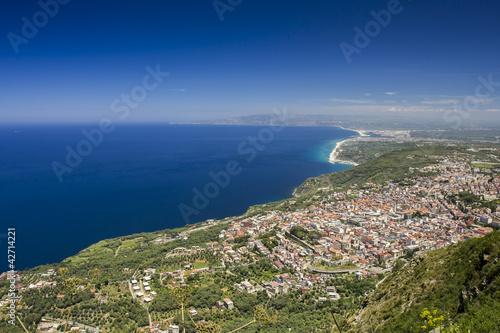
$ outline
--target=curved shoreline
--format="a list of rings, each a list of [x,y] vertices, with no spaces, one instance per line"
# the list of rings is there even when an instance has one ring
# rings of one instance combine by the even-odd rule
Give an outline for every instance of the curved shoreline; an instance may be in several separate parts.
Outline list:
[[[342,145],[348,141],[357,139],[357,136],[356,138],[351,138],[337,142],[334,148],[330,154],[328,159],[329,163],[335,164],[336,163],[341,164],[352,165],[357,166],[358,164],[352,161],[338,159],[338,156],[340,152]],[[349,128],[345,128],[342,126],[337,126],[344,130],[348,130],[351,131],[356,132],[360,135],[358,137],[369,137],[370,135],[364,130],[358,130]]]
[[[329,159],[329,163],[336,164],[334,163],[353,165],[355,166],[359,164],[352,161],[350,161],[342,160],[338,159],[338,155],[343,144],[348,141],[352,140],[356,140],[354,139],[348,139],[338,142],[337,142],[335,147],[330,154]]]
[[[362,137],[366,137],[371,136],[364,130],[358,130],[349,128],[345,128],[342,126],[337,126],[345,130],[348,130],[356,132]]]

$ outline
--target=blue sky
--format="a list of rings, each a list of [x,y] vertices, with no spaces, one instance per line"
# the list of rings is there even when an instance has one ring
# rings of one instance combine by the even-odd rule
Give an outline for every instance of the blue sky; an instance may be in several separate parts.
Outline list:
[[[112,102],[141,85],[149,67],[170,73],[131,111],[126,121],[172,121],[220,118],[271,112],[272,107],[286,105],[291,112],[314,114],[343,114],[382,111],[406,112],[450,110],[475,93],[479,75],[500,82],[500,2],[492,0],[400,1],[389,23],[371,32],[370,42],[351,55],[349,64],[340,46],[343,42],[355,47],[355,26],[365,32],[366,25],[375,20],[371,12],[379,13],[395,5],[395,1],[342,0],[336,1],[318,0],[313,2],[284,0],[219,0],[218,6],[232,9],[218,13],[213,0],[153,1],[102,1],[62,0],[56,13],[45,21],[38,1],[18,0],[6,3],[0,14],[0,63],[2,102],[0,109],[0,122],[93,122],[105,117],[116,117],[111,108]],[[474,107],[481,111],[500,111],[499,87],[488,96],[476,99]],[[33,23],[34,19],[40,20],[37,34],[26,38],[22,31],[26,21]],[[57,0],[41,0],[43,4]]]

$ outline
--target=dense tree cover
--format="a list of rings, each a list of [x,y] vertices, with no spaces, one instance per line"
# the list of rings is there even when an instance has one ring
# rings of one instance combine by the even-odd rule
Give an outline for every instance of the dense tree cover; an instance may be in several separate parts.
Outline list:
[[[409,259],[413,258],[419,250],[419,248],[415,248],[417,249],[410,249],[406,250],[406,254],[405,254],[404,258]]]
[[[249,235],[245,235],[243,236],[242,236],[234,238],[233,243],[236,245],[241,245],[241,244],[245,245],[248,241],[250,237]]]
[[[133,271],[140,270],[165,264],[169,262],[164,256],[178,246],[189,248],[196,245],[204,248],[207,242],[217,241],[221,230],[226,228],[227,224],[221,224],[202,231],[197,231],[190,233],[187,240],[182,239],[174,240],[161,245],[156,245],[153,241],[161,235],[167,234],[174,237],[181,232],[186,232],[188,228],[183,228],[152,233],[144,233],[102,241],[93,245],[59,264],[47,265],[28,270],[24,274],[33,274],[45,272],[49,269],[68,268],[67,276],[80,277],[88,283],[88,273],[97,267],[101,272],[94,282],[94,286],[98,291],[109,284],[119,281],[129,280]],[[61,287],[62,277],[54,277],[58,284],[55,288],[47,287],[40,290],[29,290],[22,293],[22,301],[25,305],[18,312],[21,319],[33,332],[42,317],[47,315],[56,318],[65,318],[69,307],[72,306],[71,319],[86,324],[104,326],[117,332],[133,330],[133,327],[146,325],[148,321],[146,310],[136,301],[132,302],[131,298],[109,298],[106,304],[99,304],[92,293],[88,291],[78,292],[73,298]],[[188,258],[193,260],[202,259],[215,262],[219,259],[208,251]],[[8,288],[1,288],[1,296],[5,295]],[[8,281],[2,280],[0,286],[8,286]],[[66,295],[60,300],[55,300],[58,294]],[[174,257],[169,260],[174,261],[187,259]],[[125,273],[124,268],[130,268],[130,273]],[[127,249],[122,250],[123,243]],[[4,332],[10,332],[7,327]]]
[[[154,244],[154,240],[161,234],[167,233],[166,231],[151,233],[136,234],[136,235],[124,237],[124,241],[118,238],[102,241],[89,247],[78,254],[65,260],[61,263],[50,266],[56,270],[61,267],[68,267],[68,275],[81,277],[85,277],[87,273],[95,268],[99,269],[101,272],[100,276],[96,279],[96,283],[104,283],[107,281],[121,281],[129,279],[131,276],[123,271],[124,268],[130,268],[133,272],[137,269],[142,270],[152,267],[156,267],[166,262],[165,255],[177,247],[183,247],[190,248],[193,246],[205,247],[205,243],[210,242],[217,241],[221,230],[228,226],[223,223],[204,230],[190,233],[187,240],[181,239],[175,240],[159,245]],[[117,250],[124,242],[130,241],[130,239],[137,239],[136,243],[136,247],[124,250]],[[179,233],[179,230],[186,230],[187,228],[174,229],[173,234]]]
[[[338,156],[338,159],[352,161],[358,164],[366,162],[382,154],[393,151],[398,150],[406,149],[417,146],[414,142],[405,142],[401,143],[393,142],[369,141],[348,141],[343,144],[342,150]]]
[[[72,298],[60,285],[53,288],[49,287],[38,290],[28,290],[23,293],[22,306],[18,306],[17,313],[24,324],[29,331],[34,332],[36,327],[41,321],[42,317],[47,316],[54,318],[65,319],[68,313],[68,310],[71,306],[71,313],[70,320],[89,325],[102,327],[106,325],[110,331],[121,332],[131,330],[140,326],[147,325],[148,319],[146,310],[136,301],[129,298],[119,298],[109,299],[107,303],[101,304],[95,299],[94,294],[87,290],[79,292]],[[18,332],[18,329],[9,325],[2,328],[2,332]],[[66,295],[61,299],[56,299],[56,295]]]
[[[402,268],[405,264],[406,263],[402,260],[400,259],[397,259],[394,264],[393,269],[393,270],[391,271],[396,272]]]
[[[256,262],[246,266],[242,265],[237,265],[231,270],[239,276],[237,283],[241,281],[241,278],[246,279],[253,279],[259,281],[265,278],[269,279],[273,279],[275,274],[281,272],[277,269],[275,267],[270,259],[266,257],[267,258],[263,258]],[[281,271],[283,273],[288,271],[288,269]]]
[[[496,212],[497,210],[497,206],[499,206],[500,204],[500,200],[494,200],[490,201],[482,201],[481,206],[482,207],[489,208],[492,212]]]
[[[337,313],[339,322],[347,325],[343,317],[361,307],[365,307],[363,324],[370,327],[351,326],[351,331],[412,331],[422,324],[419,314],[423,308],[437,309],[445,315],[447,326],[451,321],[460,331],[483,332],[494,332],[500,325],[498,318],[500,287],[499,272],[499,240],[498,232],[481,240],[472,240],[414,258],[412,250],[407,254],[409,264],[405,266],[403,261],[396,260],[393,273],[373,294],[369,295],[380,277],[357,280],[352,276],[335,278],[327,281],[325,285],[334,285],[341,296],[339,301],[318,302],[318,298],[326,295],[323,287],[315,286],[305,293],[292,290],[287,293],[269,298],[264,291],[254,294],[236,292],[232,285],[245,279],[258,282],[274,280],[274,274],[288,272],[288,267],[278,271],[270,259],[261,257],[258,262],[247,265],[231,265],[211,275],[192,274],[186,278],[191,287],[186,307],[195,307],[200,313],[193,320],[212,321],[229,331],[250,323],[242,332],[287,332],[289,327],[294,332],[310,332],[314,329],[331,330],[333,325],[331,312]],[[66,294],[61,286],[23,292],[23,306],[18,310],[23,321],[32,332],[43,316],[64,318],[71,306],[71,320],[98,326],[112,332],[131,332],[148,323],[147,311],[137,300],[132,300],[125,287],[117,282],[130,279],[133,273],[151,267],[161,268],[182,266],[189,262],[216,264],[221,258],[208,251],[189,256],[183,255],[166,258],[166,254],[178,247],[204,246],[208,242],[219,241],[220,231],[228,225],[222,224],[203,231],[189,233],[187,241],[181,238],[158,245],[154,244],[155,239],[165,234],[174,237],[189,230],[189,227],[168,231],[139,234],[102,241],[59,264],[42,266],[24,273],[39,273],[51,268],[68,267],[68,274],[85,278],[93,268],[100,268],[101,274],[95,282],[97,291],[113,288],[119,291],[101,305],[91,292],[86,291],[56,301],[56,294]],[[348,172],[326,175],[309,184],[313,187],[336,186],[343,182],[347,187],[355,183],[362,186],[365,181],[381,182],[391,179],[401,183],[406,182],[405,174],[408,167],[420,167],[435,162],[427,155],[448,154],[452,149],[440,146],[422,146],[386,154]],[[159,274],[154,274],[151,285],[159,294],[148,308],[153,314],[173,316],[176,323],[182,322],[177,301],[160,281]],[[311,205],[311,195],[299,198],[273,203],[261,208],[267,210],[278,207],[285,210]],[[497,201],[484,201],[472,194],[463,192],[451,199],[460,201],[467,205],[496,209]],[[253,321],[255,307],[262,307],[272,320],[266,327]],[[231,297],[237,309],[221,311],[212,309],[213,305],[225,297]],[[291,233],[301,239],[311,242],[320,234],[297,227]],[[266,246],[271,249],[278,243],[274,238],[277,229],[259,237]],[[23,332],[19,328],[0,322],[1,332]],[[242,236],[234,240],[234,248],[246,245],[250,237]],[[195,332],[191,317],[187,316],[186,332]],[[0,280],[0,295],[4,295],[8,283]],[[173,280],[164,280],[165,285]],[[120,295],[123,290],[127,295]]]
[[[462,191],[457,196],[453,195],[449,197],[449,201],[455,204],[459,203],[458,206],[463,212],[467,213],[470,211],[465,206],[472,206],[472,208],[489,208],[492,212],[496,212],[497,207],[500,203],[500,200],[493,200],[489,201],[487,200],[483,200],[478,196],[472,193],[466,191]]]
[[[149,321],[146,310],[135,300],[129,299],[120,299],[114,302],[103,304],[98,307],[98,311],[104,313],[109,313],[110,317],[115,318],[113,321],[112,327],[116,328],[119,332],[123,332],[127,328],[139,327],[148,325]]]
[[[420,168],[428,165],[437,163],[438,162],[429,156],[441,154],[448,155],[455,152],[456,148],[434,144],[432,145],[418,146],[396,151],[388,152],[374,159],[350,169],[343,171],[308,179],[297,188],[296,194],[303,195],[310,194],[316,192],[318,188],[328,187],[335,188],[340,187],[346,189],[355,184],[361,186],[368,182],[382,184],[390,180],[396,183],[403,181],[408,177],[409,168]]]
[[[300,226],[296,226],[292,228],[291,227],[290,232],[291,234],[302,240],[312,242],[316,239],[322,237],[322,236],[319,232],[315,231],[309,231],[306,229]]]
[[[203,320],[214,322],[222,327],[223,332],[227,332],[248,324],[241,332],[283,332],[288,331],[288,328],[293,328],[293,332],[309,332],[313,329],[324,329],[330,333],[333,324],[331,313],[332,310],[339,313],[356,306],[352,301],[344,302],[351,306],[347,306],[340,302],[318,302],[316,293],[312,291],[303,295],[297,291],[290,291],[289,293],[283,294],[269,298],[265,292],[259,292],[255,294],[249,294],[245,292],[235,294],[231,296],[236,309],[222,311],[218,310],[200,311],[195,318],[196,321]],[[262,307],[267,314],[270,321],[267,325],[263,326],[258,322],[251,323],[254,318],[253,314],[256,307]],[[186,323],[186,332],[190,333],[195,332],[194,325],[188,320]],[[173,321],[181,326],[181,316],[178,312]]]
[[[58,316],[62,313],[62,310],[74,305],[84,302],[90,303],[93,299],[93,294],[87,291],[83,291],[72,297],[59,285],[55,287],[46,287],[40,290],[36,289],[29,289],[22,293],[22,306],[18,306],[17,313],[23,322],[30,330],[34,331],[36,327],[41,321],[43,315],[48,314]],[[59,300],[55,299],[60,293],[66,296]]]
[[[273,230],[269,232],[261,235],[258,237],[262,242],[270,251],[279,244],[277,240],[273,237],[276,236],[276,230]]]
[[[300,226],[296,226],[290,229],[290,233],[300,239],[305,240],[309,232],[308,230]]]
[[[231,269],[234,274],[221,271],[217,272],[212,276],[202,276],[203,286],[191,289],[188,296],[187,308],[197,308],[198,314],[192,319],[196,321],[204,320],[214,322],[222,327],[225,332],[250,323],[253,319],[254,310],[258,307],[265,308],[270,317],[276,316],[269,325],[263,328],[257,322],[245,327],[244,332],[282,332],[286,324],[291,324],[295,332],[309,332],[312,327],[331,330],[331,310],[336,313],[343,314],[359,306],[362,298],[369,291],[373,290],[378,279],[370,278],[359,280],[352,275],[337,278],[327,281],[327,285],[334,285],[342,297],[341,301],[333,301],[318,302],[318,298],[326,296],[325,287],[313,288],[304,294],[297,290],[291,290],[287,293],[274,296],[270,298],[264,290],[251,294],[244,292],[236,292],[232,287],[234,283],[239,283],[243,278],[239,273],[244,271],[250,276],[256,275],[270,281],[278,271],[269,259],[265,258],[258,262],[247,266],[239,265]],[[181,324],[181,317],[178,303],[165,289],[154,300],[150,307],[150,311],[156,313],[168,313],[168,316],[174,316],[174,322]],[[234,303],[235,309],[221,311],[212,307],[219,301],[228,296]],[[190,319],[186,319],[186,332],[195,332],[194,326]],[[190,318],[186,311],[185,318]]]
[[[22,329],[17,320],[16,319],[16,324],[14,325],[9,324],[7,321],[0,321],[0,332],[11,333],[24,333],[26,332]]]
[[[276,230],[272,230],[268,232],[261,235],[256,238],[261,239],[277,236],[276,235]]]
[[[467,204],[469,204],[480,201],[481,200],[479,197],[472,193],[465,191],[461,192],[458,194],[459,200],[463,201]]]
[[[369,277],[359,280],[350,275],[351,276],[338,278],[331,283],[337,288],[337,292],[344,298],[356,297],[364,296],[368,292],[374,289],[377,282],[380,277]]]
[[[271,251],[272,251],[274,247],[278,246],[278,244],[279,244],[277,240],[273,238],[264,238],[260,240],[262,241],[262,243]]]
[[[237,293],[232,297],[232,301],[233,301],[236,308],[241,312],[245,314],[249,314],[249,315],[253,313],[253,309],[259,304],[266,302],[269,299],[265,291],[261,291],[256,294],[250,294],[246,292]]]
[[[194,289],[189,295],[188,300],[188,306],[191,306],[200,309],[206,308],[210,308],[215,305],[215,302],[223,300],[223,294],[220,286],[214,285],[210,285],[210,286],[199,288]]]
[[[177,302],[175,298],[166,290],[157,295],[149,307],[150,311],[153,312],[153,311],[160,312],[167,312],[172,311],[178,308]]]

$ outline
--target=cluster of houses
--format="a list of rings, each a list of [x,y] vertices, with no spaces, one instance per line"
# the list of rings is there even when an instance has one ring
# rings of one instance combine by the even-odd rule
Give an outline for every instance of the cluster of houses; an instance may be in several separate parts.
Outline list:
[[[282,271],[271,281],[258,282],[245,280],[233,286],[237,291],[252,293],[265,290],[270,296],[285,293],[291,290],[299,290],[304,293],[311,289],[324,290],[324,296],[319,297],[317,301],[336,300],[340,298],[334,287],[327,286],[326,282],[331,276],[312,268],[316,265],[339,266],[345,263],[357,268],[354,273],[358,279],[375,273],[374,267],[383,263],[390,265],[396,259],[416,250],[423,251],[439,248],[470,238],[483,236],[493,230],[490,226],[500,226],[500,206],[495,207],[459,202],[460,192],[468,192],[486,201],[500,199],[500,177],[498,171],[473,167],[486,162],[474,161],[470,154],[458,154],[453,156],[428,156],[441,162],[418,169],[411,169],[405,184],[394,184],[389,181],[382,185],[369,182],[360,187],[353,185],[350,189],[329,194],[325,197],[313,196],[308,207],[292,211],[274,210],[230,223],[227,230],[222,231],[217,242],[206,243],[204,248],[197,246],[189,248],[179,247],[167,254],[166,258],[184,255],[190,255],[204,251],[211,251],[221,256],[225,270],[234,265],[247,265],[258,260],[262,256],[269,258],[276,269]],[[150,285],[155,268],[144,270],[144,278],[130,280],[131,295],[147,304],[157,295]],[[40,289],[56,286],[56,282],[38,281],[25,286],[18,275],[16,287],[20,292],[29,289]],[[167,275],[178,276],[183,284],[185,273],[216,272],[208,268],[194,269],[189,264],[183,269],[162,273],[163,277]],[[317,236],[313,241],[300,240],[289,233],[295,227],[301,227]],[[215,303],[215,307],[222,310],[235,308],[233,302],[227,298]],[[265,234],[272,235],[273,246],[269,248],[260,236]],[[174,240],[169,236],[163,236],[153,241],[156,245]],[[167,332],[179,332],[179,328],[172,324]],[[49,279],[55,272],[50,270],[41,276]],[[96,295],[101,303],[108,301],[106,296]],[[187,239],[188,233],[178,235],[175,239]],[[39,329],[44,332],[49,330],[47,325]],[[191,315],[197,315],[196,309],[191,309]],[[57,299],[63,299],[65,295],[58,295]],[[242,236],[248,237],[241,243]]]
[[[499,226],[500,208],[496,212],[489,209],[472,209],[468,216],[475,221],[465,219],[466,214],[455,204],[446,199],[446,195],[455,194],[466,191],[486,200],[493,200],[500,197],[500,177],[486,169],[470,168],[471,159],[463,156],[429,156],[442,162],[424,168],[411,170],[431,174],[427,177],[419,176],[408,180],[408,185],[394,184],[388,182],[384,185],[378,185],[368,182],[360,189],[351,189],[331,194],[320,202],[311,200],[311,206],[291,212],[269,211],[264,214],[233,222],[225,233],[223,244],[207,243],[206,248],[222,253],[226,262],[234,264],[251,262],[258,259],[248,249],[253,249],[272,260],[276,268],[288,267],[296,274],[302,274],[303,285],[292,279],[281,278],[258,285],[244,281],[234,287],[239,291],[253,292],[264,289],[271,294],[285,292],[296,283],[303,289],[315,284],[314,275],[307,273],[312,264],[319,261],[337,265],[348,262],[360,268],[355,276],[360,277],[372,274],[368,269],[383,262],[390,262],[405,255],[410,251],[418,250],[423,251],[439,248],[465,239],[483,236],[493,229],[488,226],[477,226],[475,222]],[[309,231],[315,231],[321,235],[309,247],[285,235],[295,226],[300,226]],[[274,230],[279,230],[273,238],[279,243],[272,249],[267,248],[258,237]],[[249,236],[247,245],[234,252],[231,241],[242,236]]]
[[[154,274],[155,270],[154,268],[150,268],[144,271],[147,275],[143,277],[139,280],[133,278],[130,282],[133,293],[132,297],[142,300],[145,304],[150,303],[157,294],[154,290],[153,292],[150,285],[151,279],[150,275]]]

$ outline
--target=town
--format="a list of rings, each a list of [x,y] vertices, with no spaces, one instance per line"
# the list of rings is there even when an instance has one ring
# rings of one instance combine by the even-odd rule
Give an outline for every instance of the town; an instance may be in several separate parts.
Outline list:
[[[178,267],[172,264],[161,272],[156,266],[141,271],[124,268],[124,272],[133,276],[122,282],[129,295],[147,309],[152,304],[162,288],[175,288],[185,286],[198,287],[192,281],[194,276],[213,276],[225,274],[233,277],[232,293],[266,293],[269,298],[292,291],[302,294],[313,292],[316,302],[337,301],[343,297],[336,287],[336,280],[347,275],[359,280],[370,277],[381,278],[394,269],[398,261],[404,262],[415,255],[489,233],[500,226],[500,212],[497,205],[500,192],[500,170],[488,168],[488,162],[474,160],[474,155],[454,154],[428,156],[438,162],[424,167],[411,169],[403,183],[388,181],[383,184],[368,183],[352,185],[348,190],[318,188],[317,194],[306,200],[307,206],[296,210],[278,209],[268,210],[252,216],[231,219],[220,232],[217,241],[208,242],[201,246],[177,247],[163,256],[166,261],[178,259]],[[17,275],[17,288],[21,297],[26,290],[53,288],[58,284],[54,279],[57,274],[53,269],[37,277]],[[209,230],[223,222],[210,220],[201,225],[197,225],[174,237],[164,235],[151,242],[151,246],[161,246],[173,241],[188,242],[193,232]],[[222,297],[211,305],[212,309],[190,307],[186,309],[193,321],[201,313],[208,311],[235,311],[235,305],[229,297]],[[248,277],[245,269],[264,260],[271,263],[276,274],[258,279]],[[176,312],[169,318],[153,318],[149,315],[149,329],[158,332],[179,332],[179,327],[171,322]],[[37,329],[47,332],[59,332],[64,321],[46,317]],[[99,332],[97,327],[72,321],[72,331]],[[96,300],[102,304],[108,302],[108,297],[92,288]],[[4,298],[0,305],[8,305],[8,299]],[[57,299],[63,299],[66,295],[58,294]],[[294,199],[289,199],[288,204],[294,205]]]

